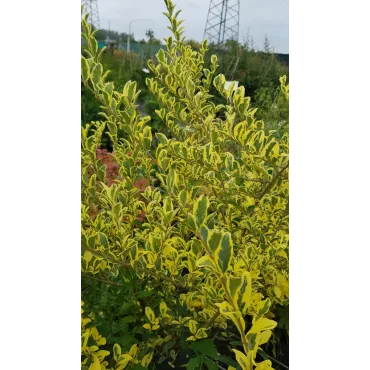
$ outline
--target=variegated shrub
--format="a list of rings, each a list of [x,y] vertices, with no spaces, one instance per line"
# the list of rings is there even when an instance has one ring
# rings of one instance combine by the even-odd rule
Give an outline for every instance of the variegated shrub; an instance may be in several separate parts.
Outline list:
[[[94,34],[84,17],[82,23],[87,49],[81,59],[82,81],[101,102],[102,120],[85,126],[82,130],[82,279],[94,283],[82,293],[82,299],[88,302],[94,324],[83,317],[83,366],[89,369],[161,369],[168,364],[175,368],[182,362],[192,369],[209,368],[223,362],[243,370],[272,369],[271,361],[258,359],[257,350],[273,338],[273,330],[277,324],[273,317],[277,306],[287,307],[289,294],[288,275],[288,210],[289,206],[288,179],[288,133],[281,138],[273,132],[264,129],[264,123],[254,118],[256,110],[252,108],[242,86],[234,90],[233,85],[225,89],[225,76],[216,73],[218,65],[216,56],[212,56],[210,66],[205,65],[206,40],[198,53],[184,42],[182,23],[171,0],[165,0],[166,13],[173,36],[166,39],[166,51],[160,49],[155,62],[148,63],[151,74],[146,83],[162,108],[156,112],[171,134],[166,137],[163,133],[151,134],[150,117],[138,114],[136,102],[139,94],[135,82],[128,81],[122,91],[115,91],[113,82],[106,82],[107,73],[99,62],[99,53]],[[106,178],[106,166],[96,157],[105,128],[113,144],[113,157],[118,167],[118,176],[112,185]],[[209,92],[212,84],[224,98],[224,105],[215,105]],[[92,285],[103,298],[98,302],[89,298]],[[213,355],[203,353],[195,343],[202,343],[212,349]],[[189,358],[178,359],[184,353],[200,354],[202,361]],[[283,76],[281,83],[282,92],[289,98],[289,86]],[[149,185],[143,190],[134,185],[140,179]],[[89,345],[86,336],[94,338],[93,351]],[[222,346],[214,351],[211,341]],[[98,333],[103,330],[106,340]]]

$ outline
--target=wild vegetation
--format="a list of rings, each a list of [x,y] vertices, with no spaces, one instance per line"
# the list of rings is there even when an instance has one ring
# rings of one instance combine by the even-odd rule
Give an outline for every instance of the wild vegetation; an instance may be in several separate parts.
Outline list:
[[[208,46],[205,40],[197,51],[185,42],[179,14],[171,0],[164,0],[172,36],[165,40],[166,51],[160,49],[155,58],[147,63],[151,74],[145,80],[147,91],[156,106],[149,116],[138,111],[139,82],[130,80],[120,86],[108,72],[87,17],[82,20],[83,36],[87,43],[81,57],[81,75],[84,92],[90,94],[99,102],[99,119],[93,119],[82,126],[81,170],[82,269],[81,352],[83,369],[223,369],[262,370],[279,369],[279,362],[287,363],[289,284],[289,186],[288,182],[289,160],[288,115],[280,126],[266,125],[258,116],[243,86],[225,88],[225,75],[218,73],[219,61],[216,55],[207,56]],[[279,99],[286,99],[280,103],[287,107],[290,89],[286,77],[281,76],[279,88]],[[105,134],[111,146],[111,153],[101,151]]]

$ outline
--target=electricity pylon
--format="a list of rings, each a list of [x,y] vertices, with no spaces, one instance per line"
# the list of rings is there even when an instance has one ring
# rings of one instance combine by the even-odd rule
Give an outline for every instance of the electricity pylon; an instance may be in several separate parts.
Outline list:
[[[83,13],[84,15],[88,13],[89,14],[88,21],[93,27],[93,29],[99,29],[100,27],[99,20],[99,16],[98,5],[97,0],[82,0],[83,8]]]
[[[204,34],[204,38],[207,39],[210,44],[222,44],[228,40],[233,40],[238,41],[239,37],[239,20],[240,0],[210,0],[208,15]]]

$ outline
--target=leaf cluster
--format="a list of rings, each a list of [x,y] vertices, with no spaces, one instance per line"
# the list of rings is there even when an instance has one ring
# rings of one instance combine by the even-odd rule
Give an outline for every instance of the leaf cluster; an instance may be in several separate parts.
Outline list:
[[[89,332],[88,336],[97,341],[91,350],[88,341],[82,345],[83,365],[91,369],[129,369],[177,367],[185,365],[190,369],[215,369],[222,361],[231,368],[266,370],[273,368],[270,360],[259,361],[258,351],[273,338],[273,329],[279,324],[274,318],[278,307],[286,307],[289,301],[288,264],[289,245],[288,226],[289,209],[288,160],[289,134],[279,135],[263,126],[265,122],[258,120],[243,87],[225,87],[226,77],[217,73],[218,59],[214,54],[206,64],[207,41],[203,42],[199,51],[186,44],[179,14],[171,0],[165,0],[172,36],[166,39],[167,51],[159,50],[155,60],[147,63],[152,75],[145,82],[158,103],[157,116],[167,128],[170,135],[152,131],[150,116],[143,116],[136,110],[139,93],[136,82],[129,81],[119,90],[108,80],[94,34],[85,17],[82,21],[83,36],[87,44],[86,54],[81,57],[81,81],[101,104],[101,120],[82,126],[81,146],[82,192],[81,196],[82,246],[81,262],[83,286],[82,298],[88,310],[95,337]],[[97,156],[105,128],[113,145],[112,157],[117,165],[117,179],[112,183],[107,180],[105,164]],[[280,86],[285,98],[289,99],[289,86],[283,76]],[[211,92],[212,85],[223,100],[223,104],[215,104]],[[145,183],[145,187],[137,187],[138,182]]]

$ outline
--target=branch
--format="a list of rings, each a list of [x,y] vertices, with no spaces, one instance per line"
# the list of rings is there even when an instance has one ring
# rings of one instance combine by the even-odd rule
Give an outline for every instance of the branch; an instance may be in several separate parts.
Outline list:
[[[112,285],[122,287],[122,285],[121,284],[117,282],[113,282],[105,279],[101,279],[91,275],[82,272],[82,276],[91,280],[97,281],[100,282],[110,285]]]
[[[271,190],[283,173],[288,167],[289,165],[289,160],[284,167],[277,173],[273,179],[268,185],[258,198],[258,200],[261,200],[263,197],[265,195]]]

